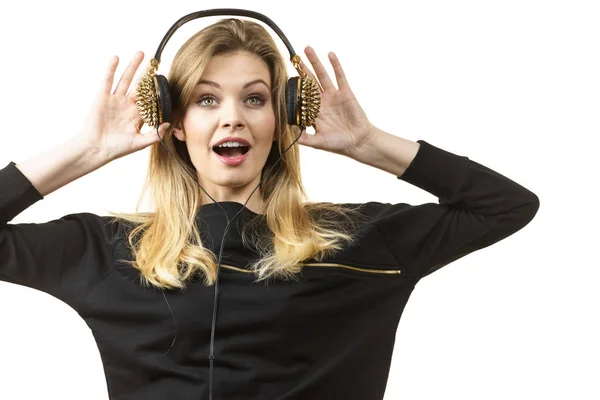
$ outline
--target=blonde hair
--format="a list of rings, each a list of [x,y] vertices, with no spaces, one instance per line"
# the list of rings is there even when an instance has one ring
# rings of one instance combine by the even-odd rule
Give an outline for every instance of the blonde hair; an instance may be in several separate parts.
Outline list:
[[[141,272],[142,283],[162,288],[185,288],[185,282],[199,273],[203,274],[205,286],[213,285],[216,279],[217,259],[213,252],[203,246],[195,219],[205,195],[198,187],[196,170],[190,158],[186,145],[171,134],[192,98],[192,92],[212,56],[242,50],[257,55],[267,64],[270,73],[273,103],[276,120],[275,132],[278,146],[273,149],[281,154],[295,139],[294,132],[287,123],[285,91],[288,79],[284,61],[274,41],[265,28],[254,22],[231,18],[218,21],[198,32],[184,43],[175,56],[168,76],[173,104],[173,120],[163,142],[189,170],[185,171],[160,142],[152,144],[146,180],[136,210],[138,210],[144,193],[149,189],[155,208],[153,213],[111,213],[116,221],[133,223],[126,239],[135,260],[119,260],[130,264]],[[245,225],[242,232],[244,246],[252,246],[261,258],[247,267],[255,272],[258,281],[270,278],[292,279],[302,268],[302,262],[309,259],[320,261],[354,242],[351,232],[360,218],[359,208],[324,202],[304,202],[307,197],[301,182],[299,151],[299,144],[294,144],[285,154],[277,166],[261,183],[261,194],[264,204],[265,215],[258,214]],[[276,160],[269,157],[262,172],[268,171]],[[268,229],[258,230],[264,217]]]

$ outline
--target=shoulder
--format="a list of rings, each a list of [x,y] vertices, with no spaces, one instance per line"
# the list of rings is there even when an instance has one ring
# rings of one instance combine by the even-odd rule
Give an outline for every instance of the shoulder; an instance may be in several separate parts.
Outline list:
[[[45,224],[50,228],[69,230],[75,232],[79,231],[83,235],[100,239],[107,242],[113,242],[124,237],[133,224],[122,219],[111,216],[85,212],[68,214],[56,219],[49,221]]]
[[[355,210],[360,221],[364,224],[372,224],[381,220],[402,215],[414,208],[415,206],[405,203],[385,203],[374,201],[370,201],[365,203],[341,203],[340,205],[351,210]]]
[[[412,221],[416,219],[420,219],[417,214],[427,213],[425,205],[416,206],[406,203],[387,203],[375,201],[371,201],[363,203],[350,203],[346,202],[342,203],[322,202],[306,204],[310,214],[318,221],[323,224],[337,224],[340,229],[346,227],[354,231],[371,227],[375,225],[391,223]]]

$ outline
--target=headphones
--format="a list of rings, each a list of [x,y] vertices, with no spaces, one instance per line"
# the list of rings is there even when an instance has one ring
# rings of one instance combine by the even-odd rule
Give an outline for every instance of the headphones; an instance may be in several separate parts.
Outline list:
[[[286,100],[287,120],[288,124],[299,126],[301,131],[308,126],[314,126],[320,107],[320,88],[317,82],[300,68],[300,56],[296,54],[286,37],[272,20],[260,13],[248,10],[238,9],[209,9],[188,14],[177,21],[169,30],[162,40],[153,58],[148,72],[140,79],[136,93],[136,104],[142,118],[148,126],[158,127],[162,122],[172,122],[172,104],[168,80],[165,76],[156,74],[162,52],[167,42],[178,28],[190,21],[202,17],[218,15],[231,15],[251,17],[263,21],[275,31],[285,44],[290,54],[290,60],[300,76],[292,77],[288,80],[286,91]]]
[[[136,103],[139,113],[146,124],[156,129],[157,136],[165,148],[171,154],[184,170],[187,170],[183,165],[165,144],[158,133],[158,127],[162,122],[172,122],[172,104],[169,85],[166,77],[156,74],[162,51],[168,40],[178,28],[187,22],[201,17],[219,15],[232,15],[250,17],[263,21],[276,32],[286,45],[290,54],[290,59],[300,76],[289,78],[286,89],[286,107],[288,124],[299,126],[301,134],[283,152],[273,164],[268,172],[269,174],[281,160],[281,156],[291,148],[301,136],[305,128],[311,126],[316,127],[315,122],[320,109],[320,99],[321,89],[317,81],[300,69],[300,56],[296,54],[286,37],[273,21],[260,13],[241,9],[209,9],[188,14],[177,21],[169,30],[162,40],[147,72],[140,80],[136,92]],[[230,219],[224,208],[199,185],[198,186],[222,209],[227,221],[221,242],[219,253],[214,295],[209,362],[210,360],[209,389],[209,400],[213,400],[213,379],[214,343],[218,298],[219,276],[224,240],[231,224],[244,208],[254,192],[259,188],[266,174],[263,174],[259,183],[249,196],[244,206]],[[174,314],[163,291],[163,296],[174,319],[177,326]],[[276,155],[272,146],[270,157]],[[175,335],[171,348],[175,342]]]

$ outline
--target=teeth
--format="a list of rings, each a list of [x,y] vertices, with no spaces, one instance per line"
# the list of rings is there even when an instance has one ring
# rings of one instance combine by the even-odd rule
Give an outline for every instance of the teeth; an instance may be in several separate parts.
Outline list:
[[[216,147],[238,147],[242,146],[247,147],[246,145],[242,144],[239,142],[226,142]]]

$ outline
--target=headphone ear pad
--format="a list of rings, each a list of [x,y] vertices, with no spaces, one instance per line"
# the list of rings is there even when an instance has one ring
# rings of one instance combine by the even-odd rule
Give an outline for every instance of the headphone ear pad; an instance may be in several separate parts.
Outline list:
[[[170,93],[170,89],[167,78],[162,75],[157,75],[158,93],[158,100],[160,109],[160,113],[162,116],[162,122],[172,122],[172,103]]]
[[[300,101],[298,97],[298,89],[300,82],[300,77],[293,77],[288,80],[286,90],[286,96],[287,118],[288,124],[293,125],[298,125],[297,120],[297,108]]]

